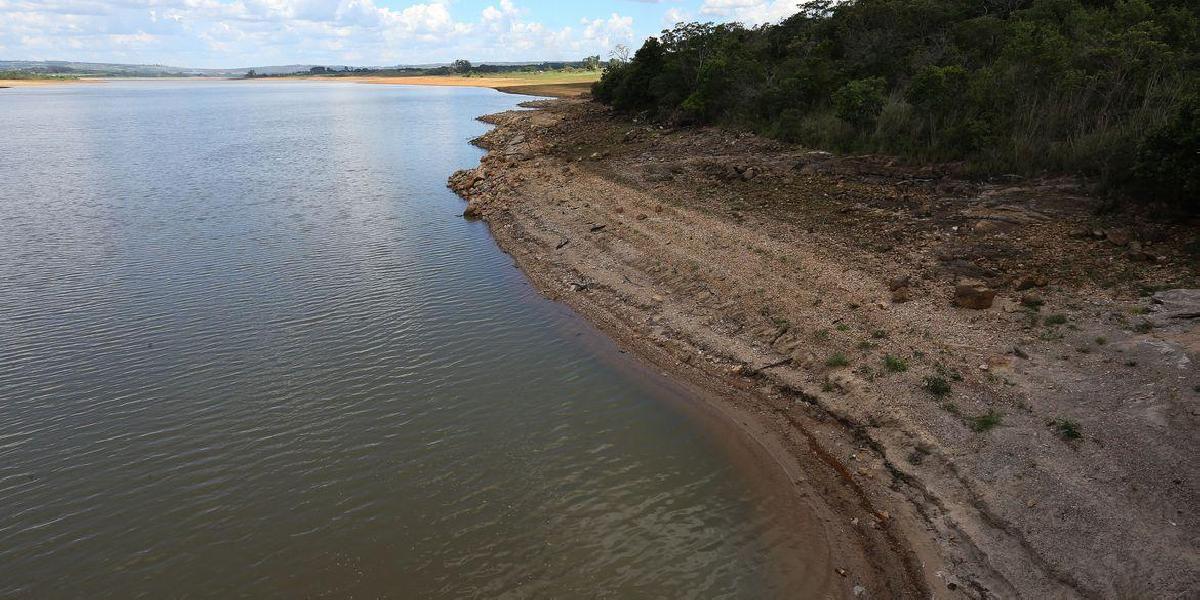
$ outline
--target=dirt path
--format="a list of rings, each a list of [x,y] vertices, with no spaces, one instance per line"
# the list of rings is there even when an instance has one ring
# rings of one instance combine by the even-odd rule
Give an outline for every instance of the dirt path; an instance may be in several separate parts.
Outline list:
[[[758,429],[788,448],[808,468],[841,474],[827,505],[855,532],[876,532],[840,550],[880,569],[864,589],[880,598],[897,595],[883,583],[914,564],[922,583],[942,597],[1186,597],[1200,588],[1200,468],[1200,333],[1194,311],[1200,296],[1186,292],[1143,296],[1156,288],[1199,288],[1197,223],[1162,224],[1134,215],[1097,217],[1093,201],[1071,180],[969,182],[937,169],[909,169],[875,157],[836,157],[713,129],[665,131],[624,121],[585,101],[555,101],[536,111],[491,116],[498,127],[479,141],[491,151],[478,169],[458,173],[450,182],[545,294],[571,305],[643,357],[724,394],[730,402],[758,415]],[[982,311],[952,305],[958,291],[961,304],[992,304]]]

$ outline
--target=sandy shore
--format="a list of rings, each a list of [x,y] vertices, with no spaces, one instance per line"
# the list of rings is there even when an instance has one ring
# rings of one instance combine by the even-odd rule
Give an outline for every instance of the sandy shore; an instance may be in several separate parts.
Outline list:
[[[946,169],[907,168],[883,157],[839,157],[718,130],[668,130],[632,124],[588,102],[560,99],[535,110],[488,117],[498,127],[479,141],[489,152],[478,168],[456,174],[450,182],[544,294],[569,304],[643,359],[710,391],[745,417],[739,425],[749,438],[783,451],[812,486],[796,486],[822,513],[837,570],[830,589],[851,598],[856,584],[875,597],[1184,598],[1200,587],[1200,518],[1193,509],[1200,504],[1200,340],[1193,294],[1149,291],[1200,288],[1196,222],[1165,223],[1137,214],[1098,216],[1097,201],[1071,180],[971,182]]]
[[[437,76],[386,77],[374,76],[314,76],[310,77],[302,76],[279,78],[262,78],[254,81],[292,81],[347,82],[380,85],[404,85],[446,87],[471,87],[495,89],[502,92],[545,97],[576,97],[587,93],[597,76],[593,74],[567,75],[544,75],[481,77],[466,77],[449,75]]]
[[[33,87],[39,87],[87,83],[95,83],[91,81],[76,79],[51,80],[47,79],[23,80],[10,80],[0,79],[0,88]]]

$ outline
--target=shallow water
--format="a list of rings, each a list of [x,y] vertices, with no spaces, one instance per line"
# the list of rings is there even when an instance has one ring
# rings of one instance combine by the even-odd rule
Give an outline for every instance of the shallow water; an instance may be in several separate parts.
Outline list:
[[[707,598],[780,596],[777,555],[800,543],[776,528],[767,499],[753,491],[720,444],[680,407],[681,390],[634,365],[570,312],[539,297],[490,238],[485,226],[457,218],[464,204],[444,187],[448,174],[480,158],[467,141],[485,130],[473,117],[513,107],[521,99],[488,90],[301,83],[141,82],[4,90],[0,98],[0,413],[0,597],[620,597]]]

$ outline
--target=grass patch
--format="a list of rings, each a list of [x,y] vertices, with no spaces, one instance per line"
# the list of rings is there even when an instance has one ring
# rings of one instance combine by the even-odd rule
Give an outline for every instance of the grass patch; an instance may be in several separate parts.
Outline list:
[[[891,355],[886,355],[882,360],[887,371],[895,373],[904,372],[908,370],[908,363],[902,358]]]
[[[1063,314],[1053,314],[1045,317],[1043,321],[1045,325],[1050,326],[1054,326],[1066,324],[1068,320],[1067,316]]]
[[[980,433],[989,431],[1000,425],[1003,419],[1003,414],[994,410],[990,410],[984,414],[974,417],[969,420],[969,424],[972,430]]]
[[[1074,441],[1082,438],[1081,428],[1078,422],[1069,419],[1061,418],[1048,421],[1048,424],[1061,439],[1068,441]]]
[[[943,397],[947,395],[951,392],[951,384],[944,378],[940,376],[928,376],[924,378],[922,386],[925,390],[936,397]]]
[[[849,360],[843,353],[837,353],[830,356],[826,361],[826,366],[832,368],[837,368],[849,366]]]

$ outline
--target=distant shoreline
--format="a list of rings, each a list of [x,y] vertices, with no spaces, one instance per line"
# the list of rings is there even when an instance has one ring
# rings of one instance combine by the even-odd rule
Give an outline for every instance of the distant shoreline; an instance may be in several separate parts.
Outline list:
[[[58,85],[85,83],[90,83],[93,81],[78,79],[38,79],[20,80],[0,79],[0,89],[23,87],[40,87]]]
[[[589,93],[596,76],[589,74],[574,76],[551,73],[509,77],[465,77],[453,75],[411,76],[388,77],[384,76],[314,76],[304,75],[269,77],[240,80],[218,77],[187,77],[139,78],[105,77],[68,79],[0,80],[0,89],[12,87],[36,87],[52,85],[84,83],[102,83],[108,81],[179,81],[320,82],[357,83],[377,85],[409,85],[414,86],[487,88],[511,94],[559,98],[578,97]]]
[[[293,81],[348,82],[378,85],[402,85],[444,87],[465,87],[488,88],[507,93],[558,98],[565,97],[578,97],[588,92],[597,77],[591,74],[580,77],[564,76],[553,74],[543,75],[533,74],[529,76],[501,77],[465,77],[454,75],[431,75],[391,77],[383,76],[291,76],[256,79],[253,81],[269,81],[278,80]]]

